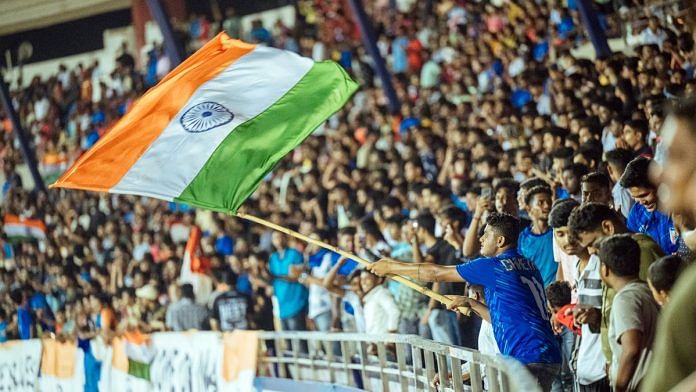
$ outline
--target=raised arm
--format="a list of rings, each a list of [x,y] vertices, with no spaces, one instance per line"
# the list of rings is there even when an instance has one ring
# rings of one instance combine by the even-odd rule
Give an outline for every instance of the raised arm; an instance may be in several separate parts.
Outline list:
[[[464,257],[470,258],[476,255],[479,248],[478,240],[479,236],[478,235],[483,214],[490,206],[490,199],[479,197],[477,203],[475,211],[470,225],[466,232],[464,242],[462,248],[462,253]]]
[[[345,290],[335,283],[338,272],[344,263],[347,259],[345,257],[341,257],[333,267],[332,267],[324,278],[321,285],[327,290],[333,294],[340,296],[342,296],[345,294]]]
[[[390,258],[385,258],[369,265],[365,268],[379,276],[394,275],[398,275],[412,278],[420,281],[429,282],[464,282],[464,280],[457,271],[456,266],[443,266],[431,263],[406,263],[397,261]]]

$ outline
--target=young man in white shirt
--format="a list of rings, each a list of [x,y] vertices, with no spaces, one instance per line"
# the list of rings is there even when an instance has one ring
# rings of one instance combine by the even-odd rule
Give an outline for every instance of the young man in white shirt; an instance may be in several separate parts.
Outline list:
[[[362,333],[366,332],[364,313],[362,302],[364,295],[360,282],[360,270],[356,268],[345,280],[346,285],[337,286],[336,281],[336,277],[341,269],[344,265],[347,259],[342,256],[331,269],[324,278],[322,285],[333,295],[340,299],[340,315],[336,315],[341,324],[332,326],[332,330],[347,332],[357,332]]]
[[[307,250],[310,270],[308,273],[304,271],[297,280],[308,288],[308,317],[313,320],[316,330],[323,332],[327,332],[331,330],[332,314],[332,305],[330,293],[323,285],[323,280],[331,269],[332,265],[332,252],[310,245]],[[326,238],[319,238],[322,236],[313,233],[310,237],[320,240],[326,240]]]
[[[383,279],[367,270],[360,271],[360,285],[362,290],[365,294],[363,298],[363,306],[366,332],[370,334],[394,333],[397,332],[400,318],[400,312],[390,292],[383,284]]]

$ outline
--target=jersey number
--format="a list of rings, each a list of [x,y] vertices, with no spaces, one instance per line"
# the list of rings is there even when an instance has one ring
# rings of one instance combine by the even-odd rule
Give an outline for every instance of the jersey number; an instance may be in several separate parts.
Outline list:
[[[543,288],[541,284],[535,280],[529,279],[521,275],[520,278],[521,282],[527,285],[532,293],[535,301],[539,309],[541,315],[543,319],[548,321],[549,317],[544,302],[544,292]]]

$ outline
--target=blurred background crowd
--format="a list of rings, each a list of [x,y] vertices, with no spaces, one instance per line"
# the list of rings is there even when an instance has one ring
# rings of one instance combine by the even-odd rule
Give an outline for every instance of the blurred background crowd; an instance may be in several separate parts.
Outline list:
[[[518,250],[540,269],[552,313],[572,304],[585,308],[565,327],[555,316],[552,325],[562,340],[565,368],[556,386],[560,391],[607,381],[605,366],[622,350],[606,341],[609,306],[591,266],[597,238],[622,233],[635,233],[630,239],[640,246],[640,279],[649,280],[653,296],[636,299],[649,315],[638,316],[642,336],[638,350],[652,345],[660,305],[665,303],[678,274],[696,255],[686,246],[696,223],[689,213],[665,210],[659,198],[666,197],[649,179],[650,166],[665,165],[667,147],[662,132],[670,104],[696,93],[694,40],[683,15],[648,11],[647,5],[630,1],[593,3],[608,34],[623,31],[616,14],[631,15],[625,49],[598,59],[573,54],[588,42],[575,1],[373,1],[365,4],[402,107],[391,113],[373,62],[361,43],[359,31],[348,8],[339,1],[299,1],[297,8],[301,23],[291,30],[280,21],[271,27],[257,21],[245,32],[233,8],[216,20],[201,14],[174,26],[189,54],[221,30],[247,41],[294,51],[317,60],[333,59],[341,64],[362,86],[347,105],[286,158],[261,185],[241,210],[323,240],[372,261],[389,256],[399,260],[454,265],[477,257],[482,223],[491,212],[509,213],[522,221]],[[4,177],[0,209],[3,215],[43,221],[46,238],[17,240],[4,231],[0,269],[0,341],[55,335],[85,342],[131,329],[153,331],[264,329],[414,333],[445,343],[480,348],[481,319],[477,315],[463,316],[402,285],[382,280],[335,254],[226,215],[146,198],[61,190],[29,191],[15,170],[23,161],[8,118],[0,111],[0,157]],[[50,183],[96,143],[142,94],[173,67],[162,47],[156,45],[139,67],[130,48],[124,45],[111,75],[102,73],[99,62],[70,69],[62,65],[50,79],[33,78],[26,88],[10,91],[36,154],[42,177]],[[202,230],[201,242],[189,247],[203,263],[211,285],[180,284],[182,265],[193,230]],[[482,295],[464,284],[438,284],[429,287],[445,295]],[[591,307],[602,314],[602,333],[590,332]]]

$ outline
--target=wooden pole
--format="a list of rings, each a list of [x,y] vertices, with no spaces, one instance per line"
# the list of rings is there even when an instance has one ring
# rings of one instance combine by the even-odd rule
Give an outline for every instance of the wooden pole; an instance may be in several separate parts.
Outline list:
[[[318,246],[336,253],[342,256],[355,261],[365,266],[371,264],[371,262],[355,255],[345,251],[319,240],[310,237],[258,217],[239,212],[232,214],[235,216],[267,227],[314,245]],[[453,301],[445,296],[433,291],[399,275],[388,275],[389,278],[425,295],[447,306],[449,306]],[[466,315],[470,315],[470,308],[466,307],[459,307],[458,311]]]

